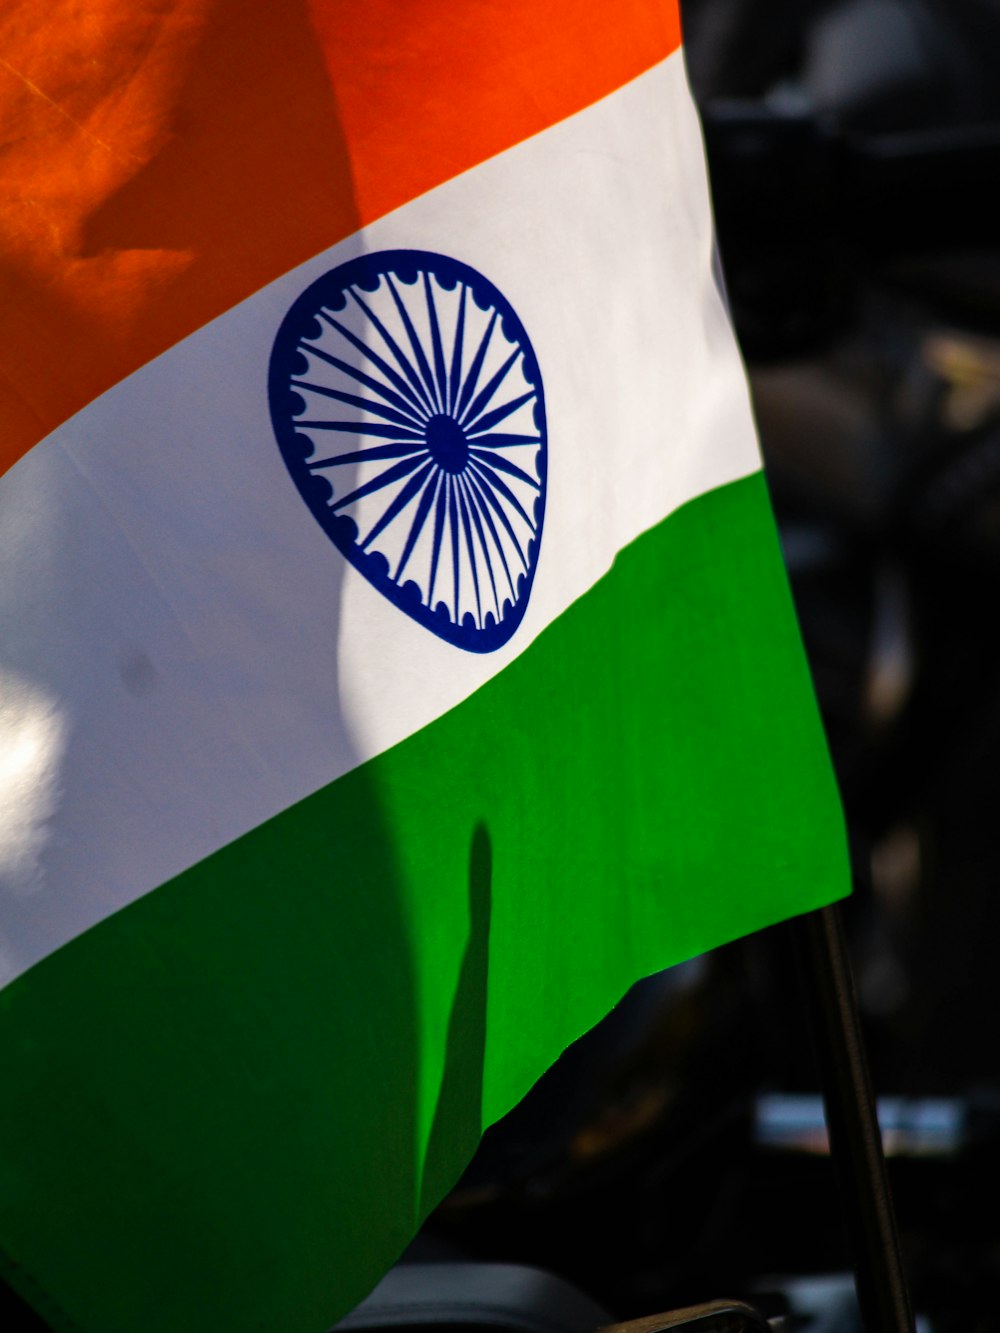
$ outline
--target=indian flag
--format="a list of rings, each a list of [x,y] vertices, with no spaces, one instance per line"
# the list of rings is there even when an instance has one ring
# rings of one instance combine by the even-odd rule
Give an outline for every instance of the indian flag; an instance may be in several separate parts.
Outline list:
[[[451,1184],[488,1126],[641,976],[847,892],[841,818],[768,509],[744,380],[719,289],[701,144],[669,0],[504,0],[171,0],[124,6],[114,0],[10,0],[0,17],[1,230],[0,731],[0,1257],[3,1277],[58,1330],[322,1330],[367,1291]]]

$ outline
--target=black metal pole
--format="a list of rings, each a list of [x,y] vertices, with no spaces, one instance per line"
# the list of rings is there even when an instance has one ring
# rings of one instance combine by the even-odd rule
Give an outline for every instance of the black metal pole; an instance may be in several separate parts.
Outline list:
[[[839,1180],[853,1256],[858,1301],[865,1333],[913,1333],[914,1327],[876,1111],[865,1054],[852,975],[839,908],[834,904],[788,923],[817,1047],[832,1157]]]

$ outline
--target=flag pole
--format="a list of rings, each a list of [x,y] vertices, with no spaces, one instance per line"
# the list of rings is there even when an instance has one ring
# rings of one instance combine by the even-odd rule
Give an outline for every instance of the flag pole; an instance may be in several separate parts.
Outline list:
[[[836,903],[788,922],[819,1061],[831,1154],[838,1175],[853,1259],[858,1302],[865,1333],[913,1333],[914,1324],[863,1040],[855,992],[840,910]]]

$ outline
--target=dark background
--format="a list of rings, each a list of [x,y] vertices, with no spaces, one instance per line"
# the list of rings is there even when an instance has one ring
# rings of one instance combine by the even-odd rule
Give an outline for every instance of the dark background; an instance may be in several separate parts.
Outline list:
[[[995,627],[1000,609],[1000,215],[992,197],[1000,175],[1000,5],[991,0],[687,0],[682,5],[689,72],[705,126],[721,252],[732,313],[747,362],[766,466],[803,634],[847,815],[856,892],[844,912],[914,1303],[934,1333],[1000,1329],[993,1291],[1000,1273],[1000,1224],[994,1204],[1000,1143],[1000,996],[994,959],[1000,938],[999,682]],[[417,1254],[462,1253],[541,1264],[574,1279],[621,1317],[726,1294],[750,1296],[775,1313],[801,1276],[846,1271],[850,1261],[817,1102],[789,1101],[820,1087],[786,928],[777,928],[638,986],[614,1016],[565,1056],[527,1101],[490,1134],[464,1181],[425,1227]]]

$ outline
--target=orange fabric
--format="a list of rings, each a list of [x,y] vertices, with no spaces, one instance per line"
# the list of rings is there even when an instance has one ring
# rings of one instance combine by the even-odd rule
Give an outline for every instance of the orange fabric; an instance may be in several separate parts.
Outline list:
[[[127,0],[7,0],[0,17],[0,472],[62,421],[130,372],[277,276],[400,204],[599,99],[669,54],[681,42],[675,0],[621,0],[612,8],[591,0]]]

